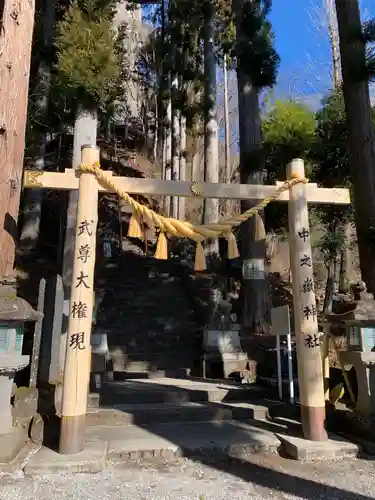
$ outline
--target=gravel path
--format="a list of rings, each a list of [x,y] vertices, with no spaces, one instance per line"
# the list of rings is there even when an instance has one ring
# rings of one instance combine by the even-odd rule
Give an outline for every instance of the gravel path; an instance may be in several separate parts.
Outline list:
[[[136,464],[112,464],[107,470],[95,475],[67,475],[43,476],[31,479],[24,477],[20,474],[15,476],[4,476],[0,478],[0,500],[134,500],[158,499],[233,500],[283,499],[344,500],[367,500],[375,498],[375,463],[370,460],[349,460],[316,464],[304,464],[269,455],[253,455],[246,461],[233,460],[210,462],[185,460],[169,465],[165,463],[152,464],[144,462]]]

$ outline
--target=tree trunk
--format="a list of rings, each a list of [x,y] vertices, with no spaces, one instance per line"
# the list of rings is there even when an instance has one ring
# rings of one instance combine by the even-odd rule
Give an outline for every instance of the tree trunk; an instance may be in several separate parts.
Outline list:
[[[201,155],[199,150],[197,149],[196,149],[193,154],[191,163],[192,179],[192,180],[197,182],[199,180],[200,176],[199,177],[200,172],[200,168],[199,159]]]
[[[340,89],[342,83],[341,68],[341,59],[340,54],[339,37],[335,4],[335,0],[325,0],[325,8],[328,21],[329,36],[332,60],[332,74],[333,86],[335,90]],[[346,244],[341,252],[341,261],[340,270],[339,289],[340,293],[347,293],[349,281],[348,272],[348,265],[351,260],[351,250],[350,246]],[[349,241],[351,239],[351,223],[346,223],[344,227],[345,236],[345,241]],[[349,233],[349,240],[346,239],[346,238]]]
[[[228,90],[228,75],[227,60],[227,56],[225,53],[224,58],[223,70],[224,76],[224,115],[225,137],[225,182],[230,184],[231,180],[231,173],[230,150],[230,145],[231,137],[230,128],[229,113]],[[230,216],[230,209],[232,201],[228,199],[226,203],[226,208],[225,212],[228,217]]]
[[[333,296],[335,289],[335,277],[336,265],[333,260],[328,263],[327,269],[327,277],[325,295],[323,309],[324,313],[332,313],[332,304]]]
[[[51,79],[51,56],[50,52],[53,46],[53,39],[56,9],[56,0],[46,0],[44,4],[42,23],[42,54],[38,69],[36,87],[37,96],[34,113],[38,124],[36,128],[36,133],[33,139],[35,146],[35,169],[39,170],[43,170],[45,166],[45,158],[47,142],[47,125],[48,109]],[[31,189],[25,192],[24,199],[24,206],[23,223],[20,238],[20,244],[22,248],[31,250],[35,248],[39,239],[42,205],[43,190]]]
[[[368,82],[363,74],[365,65],[365,45],[361,37],[361,24],[358,0],[336,0],[336,7],[340,38],[340,46],[343,77],[343,87],[349,139],[349,162],[353,178],[354,206],[355,219],[357,231],[362,279],[366,282],[369,292],[375,293],[375,266],[373,262],[375,250],[375,137],[373,125]]]
[[[216,69],[216,61],[214,47],[214,7],[212,1],[210,0],[207,6],[204,29],[204,61],[205,83],[205,92],[204,96],[205,104],[205,159],[204,178],[205,182],[219,183],[219,165],[218,150],[219,146],[218,137],[217,108]],[[219,218],[219,199],[206,198],[204,201],[204,213],[203,218],[205,224],[218,222]],[[207,256],[211,257],[219,254],[219,247],[217,239],[207,242],[206,248]]]
[[[169,99],[167,106],[167,122],[164,128],[165,137],[164,141],[165,159],[164,169],[165,173],[165,180],[171,180],[172,158],[172,137],[171,130],[172,114],[172,110],[171,99]],[[170,216],[171,210],[171,196],[165,196],[164,201],[164,211],[167,216]]]
[[[176,96],[178,89],[178,77],[174,75],[172,82],[172,174],[172,180],[179,181],[179,171],[180,149],[180,121],[179,119],[180,113],[179,109],[175,105],[176,100]],[[171,216],[178,219],[178,197],[174,196],[171,200],[171,208],[172,212]]]
[[[158,99],[155,99],[155,128],[153,138],[153,161],[158,165],[160,165],[160,161],[162,157],[163,156],[159,153],[163,151],[163,141],[162,137],[159,132],[159,104]]]
[[[179,172],[179,181],[186,181],[186,117],[181,113],[180,122],[180,149]],[[185,220],[186,210],[186,202],[185,204],[186,199],[184,197],[180,197],[178,202],[179,206],[178,210],[179,220]]]
[[[335,89],[339,88],[341,84],[341,65],[339,43],[339,36],[338,32],[337,19],[335,7],[335,0],[325,0],[325,4],[324,6],[327,17],[332,61],[332,75],[333,85]]]
[[[243,276],[240,297],[242,308],[242,325],[252,334],[261,334],[268,333],[270,329],[270,299],[266,269],[266,237],[262,212],[258,216],[250,218],[246,223],[242,224],[240,232],[240,251],[243,264]],[[240,177],[241,183],[250,184],[263,184],[264,162],[262,156],[262,142],[260,113],[258,89],[253,86],[245,68],[241,64],[240,59],[237,64],[240,159]],[[241,23],[244,0],[234,0],[233,4],[236,18],[237,44],[242,41]],[[241,206],[242,211],[248,210],[257,201],[242,201]],[[253,274],[245,271],[253,266],[259,270]]]
[[[14,2],[13,0],[2,0],[1,16],[0,21],[0,249],[0,277],[10,274],[13,268],[17,233],[17,222],[22,179],[27,111],[32,38],[34,23],[35,1]]]
[[[344,229],[344,235],[345,243],[344,247],[341,252],[340,264],[339,287],[339,293],[347,293],[349,289],[351,268],[351,252],[352,230],[352,226],[350,223],[346,223]]]
[[[165,124],[166,120],[167,110],[165,100],[165,93],[168,88],[168,82],[165,65],[166,61],[166,52],[165,48],[166,32],[166,0],[161,0],[161,39],[163,40],[162,51],[162,55],[159,67],[159,75],[157,75],[157,84],[156,107],[157,110],[155,122],[156,129],[155,134],[155,140],[157,143],[156,151],[157,150],[156,156],[162,163],[163,177],[161,178],[165,179],[165,152],[166,130]]]

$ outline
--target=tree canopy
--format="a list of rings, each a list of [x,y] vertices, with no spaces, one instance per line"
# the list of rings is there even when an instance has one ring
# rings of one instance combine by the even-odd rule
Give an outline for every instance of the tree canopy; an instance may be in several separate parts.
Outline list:
[[[59,80],[59,86],[64,89],[66,94],[70,100],[79,99],[89,105],[102,106],[114,99],[118,93],[121,86],[122,46],[112,24],[115,6],[116,2],[107,0],[73,0],[57,27],[56,45],[57,51],[57,62],[56,66]]]

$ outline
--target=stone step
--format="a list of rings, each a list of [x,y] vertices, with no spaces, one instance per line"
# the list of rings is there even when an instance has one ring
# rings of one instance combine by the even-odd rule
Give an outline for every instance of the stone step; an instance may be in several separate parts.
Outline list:
[[[190,375],[190,368],[172,368],[168,370],[157,370],[159,369],[151,370],[149,363],[143,362],[132,362],[126,364],[126,370],[122,371],[115,371],[113,375],[115,381],[123,381],[131,379],[135,379],[164,378],[168,377],[179,378],[186,377]]]
[[[153,460],[162,458],[168,461],[180,456],[193,457],[221,457],[242,459],[255,452],[263,452],[276,453],[280,445],[280,441],[271,430],[267,429],[263,422],[251,420],[243,421],[231,421],[222,421],[219,425],[216,421],[206,422],[192,422],[158,423],[145,426],[87,426],[86,436],[89,441],[106,441],[108,445],[108,458],[123,461],[145,459]]]
[[[238,420],[246,420],[250,419],[263,420],[268,417],[268,407],[261,404],[255,404],[243,402],[231,403],[207,403],[183,402],[170,404],[163,403],[155,404],[139,404],[117,405],[111,408],[104,407],[94,408],[90,408],[86,416],[86,422],[88,426],[100,426],[105,425],[112,426],[135,425],[146,425],[158,423],[189,422],[200,422]]]
[[[187,343],[191,340],[191,336],[197,337],[201,336],[200,332],[197,332],[197,328],[192,325],[182,325],[182,328],[178,326],[168,329],[165,327],[169,324],[159,325],[155,323],[151,323],[142,327],[142,325],[129,325],[125,324],[120,328],[111,328],[111,337],[116,344],[120,346],[129,344],[128,340],[130,335],[135,335],[137,336],[136,340],[142,340],[146,336],[150,338],[161,339],[159,340],[167,339],[180,338],[178,339]],[[149,350],[143,341],[142,345],[147,352]]]
[[[138,372],[141,373],[145,372],[152,373],[160,372],[160,378],[167,376],[162,372],[172,371],[176,372],[176,375],[166,375],[169,377],[175,377],[179,378],[187,374],[194,364],[194,357],[193,352],[178,353],[177,349],[170,359],[166,359],[164,355],[160,353],[160,357],[151,352],[145,353],[139,353],[135,352],[127,355],[118,354],[110,349],[110,353],[113,364],[114,371],[120,373],[118,379],[123,380],[127,378],[121,375],[121,372],[134,373]]]
[[[263,389],[255,386],[248,386],[235,384],[205,383],[199,383],[189,384],[189,380],[180,379],[170,379],[151,379],[104,382],[102,388],[100,396],[100,404],[107,406],[127,404],[146,404],[188,402],[213,402],[252,401],[263,393]],[[174,380],[178,380],[178,384],[174,383]]]
[[[24,472],[27,477],[32,477],[52,474],[97,473],[105,469],[107,460],[118,464],[139,465],[139,459],[145,459],[149,465],[153,463],[157,466],[164,462],[179,461],[181,457],[200,459],[206,464],[207,459],[215,458],[243,460],[248,459],[249,454],[263,452],[261,453],[276,454],[281,444],[272,426],[264,422],[252,420],[245,421],[199,422],[160,423],[144,426],[133,425],[123,426],[88,426],[86,430],[84,451],[78,454],[61,455],[47,447],[43,447],[35,453],[30,454],[24,465]]]
[[[132,364],[135,370],[138,370],[137,363],[141,365],[150,364],[157,364],[159,369],[164,369],[163,364],[168,367],[174,365],[177,357],[180,362],[184,359],[189,362],[194,356],[194,350],[187,345],[185,346],[185,350],[181,350],[178,341],[172,338],[168,345],[165,345],[165,350],[159,350],[160,343],[147,338],[149,344],[149,350],[145,351],[138,349],[135,347],[122,346],[121,344],[116,344],[116,347],[109,348],[109,350],[113,359],[117,358],[128,365]],[[142,367],[139,371],[145,371]],[[177,347],[174,350],[173,347]]]

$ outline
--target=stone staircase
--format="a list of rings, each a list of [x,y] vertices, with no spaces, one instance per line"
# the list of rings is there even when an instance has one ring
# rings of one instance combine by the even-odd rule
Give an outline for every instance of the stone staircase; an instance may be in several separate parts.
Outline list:
[[[134,458],[176,456],[219,451],[235,448],[247,453],[262,448],[276,450],[280,443],[269,430],[260,428],[258,424],[267,425],[267,419],[278,403],[265,404],[264,389],[254,386],[245,386],[234,382],[193,378],[192,369],[198,365],[202,351],[202,337],[195,320],[197,313],[196,303],[189,298],[185,287],[186,275],[180,263],[173,260],[159,261],[146,256],[139,243],[125,238],[121,242],[122,249],[112,259],[97,266],[96,287],[104,290],[104,297],[99,310],[95,329],[107,332],[109,354],[113,364],[113,376],[104,376],[99,393],[90,393],[87,417],[87,437],[109,441],[110,456]],[[260,435],[264,438],[262,445],[259,439]],[[200,323],[206,322],[203,314]],[[196,316],[192,310],[193,302]]]
[[[86,415],[87,431],[87,439],[101,439],[109,442],[109,455],[116,460],[153,459],[171,459],[182,456],[192,457],[201,456],[229,456],[244,457],[259,450],[276,453],[280,444],[275,432],[285,432],[290,426],[290,420],[280,419],[283,415],[285,406],[278,401],[267,399],[264,389],[255,385],[245,386],[233,382],[187,378],[183,379],[175,379],[165,377],[158,379],[154,378],[136,379],[121,381],[105,381],[100,394],[90,394],[90,406]],[[292,424],[298,430],[298,422]]]
[[[126,239],[123,243],[123,249],[109,266],[101,266],[96,280],[98,287],[104,290],[104,298],[101,304],[96,329],[107,332],[109,352],[113,365],[114,379],[148,376],[179,376],[189,374],[200,352],[200,341],[197,337],[197,330],[190,304],[179,275],[179,263],[172,260],[162,261],[146,257],[137,245]]]
[[[104,290],[104,297],[99,310],[95,329],[107,332],[109,354],[113,364],[113,377],[104,377],[99,393],[90,393],[87,419],[88,435],[100,435],[110,428],[114,438],[122,431],[126,450],[130,453],[137,452],[144,446],[148,449],[167,446],[165,441],[177,443],[179,439],[170,438],[174,433],[183,430],[184,439],[189,441],[189,437],[201,447],[201,437],[204,443],[201,448],[212,447],[212,440],[218,440],[222,444],[220,425],[227,425],[234,432],[229,434],[229,445],[244,440],[243,430],[239,428],[241,422],[257,422],[266,420],[275,404],[264,405],[264,390],[256,386],[245,386],[231,381],[209,380],[193,378],[191,371],[199,362],[202,351],[202,337],[195,320],[197,313],[196,301],[190,299],[186,288],[186,273],[179,262],[174,260],[159,261],[145,255],[140,242],[121,237],[121,250],[115,253],[110,261],[104,259],[97,268],[96,288]],[[257,446],[257,430],[248,434],[249,446]],[[152,436],[159,436],[159,442],[151,446]],[[136,434],[138,437],[130,448],[129,439]],[[208,321],[202,314],[201,323]],[[192,309],[192,303],[195,309],[195,317]],[[204,303],[210,300],[205,296]],[[205,286],[210,289],[208,281]]]
[[[99,394],[91,393],[89,397],[88,425],[95,425],[128,425],[145,425],[153,423],[163,423],[201,421],[224,421],[233,420],[264,419],[269,415],[270,409],[280,408],[280,402],[271,397],[268,389],[254,385],[243,385],[228,381],[185,378],[174,379],[166,377],[160,378],[147,378],[122,381],[105,381]]]

